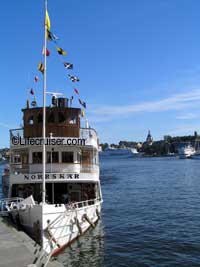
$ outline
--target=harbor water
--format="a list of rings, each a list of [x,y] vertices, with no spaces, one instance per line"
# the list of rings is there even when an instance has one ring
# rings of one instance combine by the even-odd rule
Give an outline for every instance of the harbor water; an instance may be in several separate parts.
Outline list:
[[[102,191],[104,200],[101,221],[94,230],[90,230],[82,237],[78,241],[74,243],[59,256],[58,260],[68,267],[109,267],[114,266],[123,267],[145,267],[149,266],[164,267],[172,267],[176,266],[185,267],[200,267],[200,161],[196,160],[181,160],[174,157],[168,158],[137,158],[122,156],[117,156],[101,155],[101,177]]]

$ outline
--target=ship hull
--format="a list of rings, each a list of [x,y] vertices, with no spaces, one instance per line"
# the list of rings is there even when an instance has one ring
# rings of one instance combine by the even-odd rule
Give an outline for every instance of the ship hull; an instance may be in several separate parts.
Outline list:
[[[75,202],[72,206],[65,206],[64,204],[58,205],[47,205],[49,204],[41,205],[35,205],[33,206],[29,205],[22,209],[18,209],[18,218],[20,223],[23,227],[42,247],[45,252],[54,256],[58,254],[65,248],[80,236],[86,232],[90,227],[95,227],[96,223],[100,217],[101,207],[101,201],[96,201],[94,199],[92,203],[91,200],[88,206],[87,201],[76,204]]]

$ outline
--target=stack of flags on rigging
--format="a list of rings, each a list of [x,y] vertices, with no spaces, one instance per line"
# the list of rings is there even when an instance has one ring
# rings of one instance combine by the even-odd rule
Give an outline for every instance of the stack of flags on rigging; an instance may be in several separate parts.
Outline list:
[[[56,43],[59,38],[52,32],[51,31],[51,23],[49,15],[47,10],[46,9],[45,18],[46,35],[46,39],[50,41],[52,41]],[[78,100],[80,104],[84,109],[81,109],[81,116],[83,117],[85,116],[86,102],[85,102],[80,99],[78,99]],[[56,49],[58,54],[64,56],[68,55],[67,54],[67,52],[61,48],[57,46],[55,46]],[[72,83],[78,82],[81,80],[76,76],[75,76],[68,74],[69,79],[70,79]],[[63,62],[64,67],[68,70],[73,70],[73,64],[68,62]],[[38,69],[43,75],[45,70],[44,65],[41,61],[38,65]],[[50,55],[50,51],[46,47],[46,52],[44,48],[43,47],[42,54],[48,56]],[[73,88],[75,94],[79,95],[79,91],[77,88]],[[38,82],[39,79],[38,76],[35,76],[34,78],[34,82]],[[71,96],[70,99],[70,107],[72,104],[72,102],[74,98],[74,96]],[[30,89],[30,94],[33,95],[35,95],[33,88]],[[34,97],[33,106],[34,106],[36,102],[35,98]]]

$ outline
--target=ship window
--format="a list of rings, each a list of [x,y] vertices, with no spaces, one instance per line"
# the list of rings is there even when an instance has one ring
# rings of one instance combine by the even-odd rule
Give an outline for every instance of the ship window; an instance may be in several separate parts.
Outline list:
[[[65,118],[64,114],[61,112],[59,112],[58,115],[58,122],[62,123],[65,122],[66,119]]]
[[[19,154],[14,154],[14,163],[21,163],[21,155]]]
[[[51,112],[48,117],[48,122],[50,123],[54,123],[55,121],[54,113],[52,112]]]
[[[22,154],[22,163],[24,164],[28,164],[29,160],[29,155],[27,154]]]
[[[86,150],[83,150],[82,153],[82,164],[84,165],[88,165],[92,163],[92,153],[91,155],[90,151]]]
[[[28,123],[29,125],[33,125],[34,122],[33,117],[34,116],[30,116],[28,119]]]
[[[33,164],[42,163],[42,152],[33,152],[32,155],[32,162]]]
[[[43,121],[43,117],[41,113],[40,113],[37,118],[37,122],[40,123],[44,122]]]
[[[58,152],[53,152],[55,151],[51,152],[47,152],[47,163],[58,163],[59,161],[59,156]]]
[[[62,163],[73,163],[74,159],[73,154],[73,152],[62,152]]]
[[[69,119],[69,124],[76,124],[76,117],[72,117],[70,118]]]

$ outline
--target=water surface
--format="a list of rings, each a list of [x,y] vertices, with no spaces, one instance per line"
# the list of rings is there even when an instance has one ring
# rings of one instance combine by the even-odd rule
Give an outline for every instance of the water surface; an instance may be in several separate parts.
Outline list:
[[[181,160],[174,158],[131,158],[115,156],[111,157],[107,156],[101,156],[101,182],[104,201],[103,206],[102,222],[98,226],[95,232],[89,232],[70,248],[65,251],[59,258],[67,266],[75,267],[76,266],[87,267],[91,266],[100,267],[123,266],[131,267],[133,266],[138,267],[149,266],[166,267],[170,266],[191,267],[200,267],[200,161],[196,160]]]

